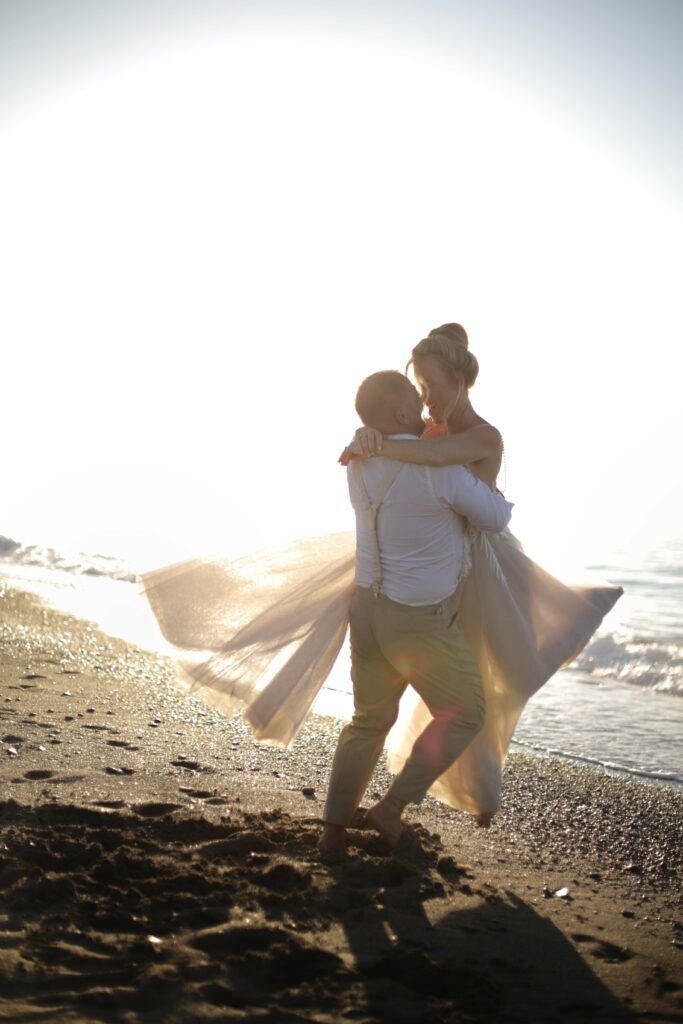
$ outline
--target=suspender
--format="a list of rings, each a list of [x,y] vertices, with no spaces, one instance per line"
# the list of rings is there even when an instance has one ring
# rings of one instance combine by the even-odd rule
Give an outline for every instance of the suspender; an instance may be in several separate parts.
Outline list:
[[[369,496],[363,474],[362,464],[358,460],[355,464],[357,479],[366,504],[367,520],[371,538],[373,565],[374,581],[371,588],[373,595],[377,598],[381,592],[382,580],[382,571],[376,525],[377,513],[390,488],[404,464],[397,462],[392,462],[373,503]]]

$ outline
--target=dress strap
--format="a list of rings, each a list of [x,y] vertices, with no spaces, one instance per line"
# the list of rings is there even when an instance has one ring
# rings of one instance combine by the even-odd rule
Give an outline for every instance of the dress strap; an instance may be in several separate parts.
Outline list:
[[[357,462],[357,477],[366,506],[367,520],[371,539],[374,581],[371,588],[373,595],[377,598],[381,592],[382,580],[382,572],[376,524],[378,511],[390,488],[404,464],[393,461],[383,481],[376,497],[373,502],[370,498],[364,478],[362,464]]]

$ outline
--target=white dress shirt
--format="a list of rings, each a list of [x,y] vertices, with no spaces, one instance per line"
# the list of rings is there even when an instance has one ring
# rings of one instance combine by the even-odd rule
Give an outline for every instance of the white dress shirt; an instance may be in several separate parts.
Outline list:
[[[477,529],[487,532],[500,532],[509,524],[512,505],[477,478],[464,466],[434,467],[404,464],[385,495],[377,513],[376,529],[382,573],[382,593],[398,603],[413,606],[435,604],[452,595],[458,585],[463,564],[465,518]],[[368,520],[366,490],[371,502],[377,498],[394,461],[379,457],[370,460],[352,459],[348,468],[349,493],[356,515],[356,584],[371,588],[376,576],[373,538]],[[397,439],[415,439],[415,435],[393,435]],[[357,475],[362,474],[365,490]]]

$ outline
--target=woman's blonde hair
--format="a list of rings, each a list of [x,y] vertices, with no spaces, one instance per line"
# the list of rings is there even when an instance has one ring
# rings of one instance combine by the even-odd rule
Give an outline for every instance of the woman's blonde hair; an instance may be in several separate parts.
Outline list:
[[[460,324],[450,323],[431,330],[428,336],[419,342],[413,349],[406,371],[412,366],[415,372],[419,374],[420,363],[428,356],[434,356],[449,377],[453,380],[457,374],[462,373],[466,387],[470,388],[475,383],[479,370],[478,360],[468,349],[468,339],[467,332]]]

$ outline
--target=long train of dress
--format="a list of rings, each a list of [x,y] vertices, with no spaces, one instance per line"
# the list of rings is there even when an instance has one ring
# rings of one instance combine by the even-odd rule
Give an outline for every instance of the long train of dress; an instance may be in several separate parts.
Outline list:
[[[194,560],[143,575],[142,585],[165,638],[177,649],[177,657],[187,688],[230,715],[243,709],[257,739],[286,747],[294,741],[339,653],[347,631],[349,606],[354,584],[354,534],[346,533],[304,539],[229,561]],[[512,735],[526,701],[559,669],[577,656],[623,591],[617,586],[566,586],[527,557],[512,533],[488,534],[470,531],[470,567],[463,586],[458,616],[481,670],[488,711],[483,729],[455,764],[437,780],[430,792],[445,803],[475,814],[492,813],[499,807],[502,769]],[[398,771],[430,716],[422,700],[409,688],[404,696],[398,720],[386,742],[390,769]]]

